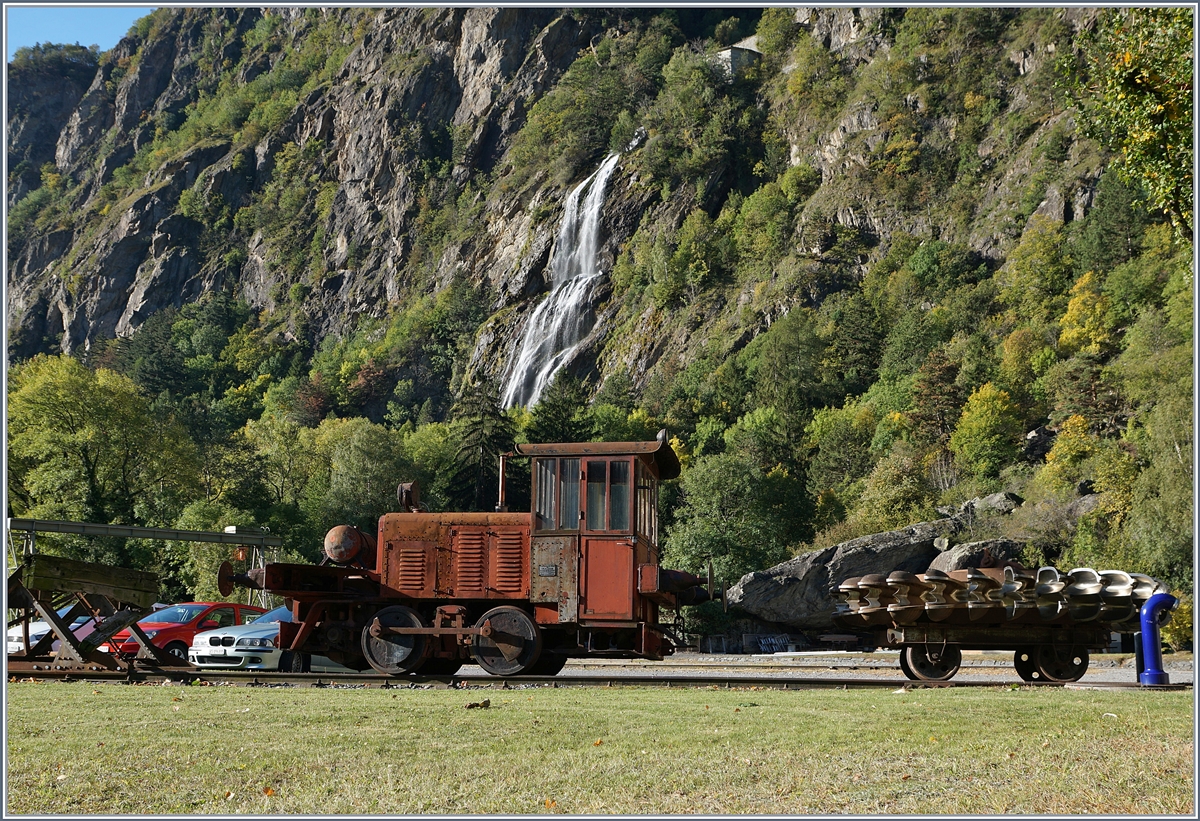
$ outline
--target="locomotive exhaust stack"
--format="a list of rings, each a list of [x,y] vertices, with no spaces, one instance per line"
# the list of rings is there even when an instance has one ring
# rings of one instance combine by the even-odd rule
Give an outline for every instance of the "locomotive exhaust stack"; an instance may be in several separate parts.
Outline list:
[[[708,601],[715,593],[702,577],[660,567],[657,512],[659,483],[679,476],[680,464],[663,430],[654,442],[523,444],[501,457],[500,503],[495,511],[431,513],[422,508],[416,483],[402,483],[396,491],[400,512],[382,515],[375,535],[345,524],[332,528],[325,539],[321,565],[271,564],[255,578],[223,571],[221,583],[252,585],[291,600],[294,620],[280,626],[280,645],[298,657],[318,653],[348,666],[396,675],[418,672],[448,675],[470,659],[495,675],[556,674],[570,657],[595,656],[660,659],[676,649],[666,626],[660,622],[660,607],[672,610]],[[503,467],[513,458],[530,458],[532,510],[513,513],[506,508]]]

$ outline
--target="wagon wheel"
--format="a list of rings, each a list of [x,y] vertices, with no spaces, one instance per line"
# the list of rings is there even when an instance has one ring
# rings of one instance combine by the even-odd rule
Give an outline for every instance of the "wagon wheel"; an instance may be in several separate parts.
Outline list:
[[[906,658],[907,654],[903,649],[899,655],[899,666],[906,677],[911,680],[918,680],[918,677],[915,675]]]
[[[1086,672],[1089,662],[1089,655],[1086,649],[1076,647],[1060,648],[1049,645],[1041,645],[1037,649],[1034,659],[1037,671],[1045,680],[1056,682],[1067,682],[1078,681]]]
[[[369,625],[363,629],[361,644],[363,654],[372,668],[386,675],[401,675],[415,671],[422,664],[427,637],[423,635],[384,633],[378,637],[371,636]],[[376,613],[375,617],[383,627],[408,627],[419,628],[425,626],[419,614],[408,607],[397,605],[384,608]]]
[[[539,659],[542,647],[542,635],[540,629],[525,612],[515,607],[501,606],[487,612],[475,623],[478,628],[489,622],[493,631],[490,637],[476,636],[471,649],[477,664],[490,674],[504,676],[517,675],[529,672]]]
[[[1043,680],[1043,676],[1038,671],[1035,659],[1036,652],[1035,648],[1022,648],[1015,651],[1014,656],[1014,668],[1023,681],[1031,682]]]
[[[961,663],[961,652],[957,646],[907,645],[902,652],[915,680],[932,682],[947,681],[957,673]]]

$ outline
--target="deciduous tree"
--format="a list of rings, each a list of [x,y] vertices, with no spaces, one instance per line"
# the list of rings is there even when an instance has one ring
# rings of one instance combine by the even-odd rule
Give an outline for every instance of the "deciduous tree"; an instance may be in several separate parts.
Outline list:
[[[1191,233],[1193,221],[1193,8],[1152,8],[1107,9],[1100,11],[1094,31],[1081,39],[1082,68],[1074,77],[1075,97],[1081,113],[1077,121],[1082,134],[1097,139],[1116,152],[1115,169],[1128,180],[1145,188],[1154,207],[1165,210],[1184,236]]]
[[[8,405],[8,444],[16,470],[8,476],[12,500],[23,505],[13,513],[38,518],[138,525],[167,525],[197,487],[196,451],[185,430],[173,417],[156,414],[132,380],[104,368],[93,372],[69,356],[38,356],[11,371]],[[85,546],[76,548],[81,558],[102,559],[123,565],[129,559],[122,544],[114,543],[103,549]]]
[[[1022,431],[1020,411],[1007,394],[990,383],[986,383],[973,393],[968,400],[948,444],[965,468],[980,477],[995,477],[1002,467],[1012,461],[1017,455]]]

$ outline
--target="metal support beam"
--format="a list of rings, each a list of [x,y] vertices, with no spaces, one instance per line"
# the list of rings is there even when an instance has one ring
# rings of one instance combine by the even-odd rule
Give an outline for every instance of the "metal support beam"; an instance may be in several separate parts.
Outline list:
[[[89,536],[103,536],[129,538],[142,538],[214,543],[263,547],[282,547],[282,538],[276,535],[244,533],[222,533],[161,528],[14,518],[8,518],[7,523],[9,531],[64,533]]]

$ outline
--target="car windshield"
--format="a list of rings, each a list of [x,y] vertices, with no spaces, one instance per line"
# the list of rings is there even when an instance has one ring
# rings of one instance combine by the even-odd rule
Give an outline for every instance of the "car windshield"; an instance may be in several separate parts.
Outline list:
[[[186,604],[168,607],[148,614],[139,619],[137,623],[163,623],[186,624],[192,620],[208,607],[203,604]]]
[[[276,622],[292,622],[290,610],[286,605],[282,605],[254,618],[252,623],[261,624]]]

